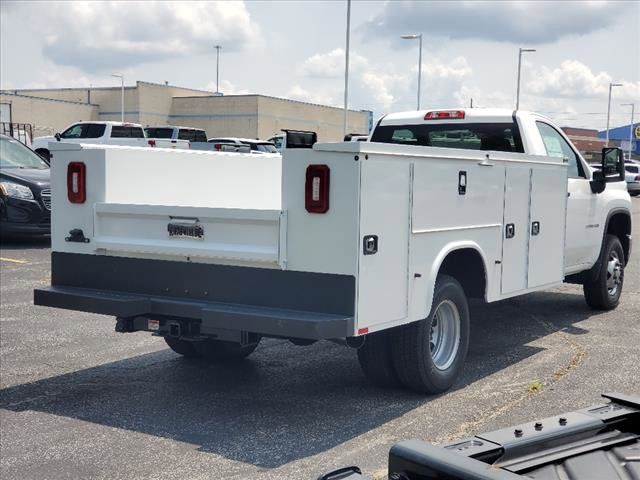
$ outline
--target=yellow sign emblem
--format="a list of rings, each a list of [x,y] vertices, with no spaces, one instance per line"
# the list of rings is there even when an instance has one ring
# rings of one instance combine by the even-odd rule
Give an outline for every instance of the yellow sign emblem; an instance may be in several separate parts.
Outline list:
[[[636,139],[640,139],[640,125],[635,127],[635,137]]]

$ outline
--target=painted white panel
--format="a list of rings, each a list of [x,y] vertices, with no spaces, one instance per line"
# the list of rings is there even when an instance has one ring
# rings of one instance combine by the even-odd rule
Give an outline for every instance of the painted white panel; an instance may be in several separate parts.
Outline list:
[[[94,248],[102,249],[107,253],[153,254],[163,256],[171,256],[215,258],[277,264],[279,259],[280,221],[280,211],[221,209],[97,203],[95,207],[95,225]],[[170,237],[166,229],[172,217],[197,218],[204,231],[203,239]]]
[[[408,305],[408,247],[410,208],[410,167],[408,162],[388,158],[371,156],[361,165],[361,195],[358,291],[358,328],[406,318]],[[370,255],[362,255],[362,239],[368,235],[378,235],[378,252]]]
[[[530,187],[531,173],[529,166],[523,166],[507,165],[505,175],[503,232],[502,230],[503,243],[501,290],[502,294],[523,290],[527,288],[528,258],[529,214]],[[515,237],[506,239],[505,233],[508,224],[515,224]]]
[[[201,151],[117,147],[105,147],[106,161],[106,181],[105,202],[112,203],[188,206],[222,208],[281,209],[281,160],[278,156],[265,158],[257,155],[234,153],[220,153]]]
[[[283,158],[283,208],[287,213],[287,266],[288,270],[356,275],[359,249],[358,233],[359,189],[359,171],[362,160],[356,162],[352,153],[319,152],[314,150],[300,149],[286,149]],[[305,208],[305,174],[309,164],[326,164],[330,170],[329,210],[323,214],[307,212]]]
[[[534,221],[540,223],[539,235],[530,234],[529,246],[528,287],[530,288],[563,281],[563,265],[566,207],[567,196],[565,190],[567,183],[566,168],[535,168],[532,173],[530,228]]]
[[[413,231],[463,227],[501,223],[502,217],[503,180],[504,172],[501,163],[490,166],[480,166],[477,162],[471,161],[424,159],[415,163],[412,226]],[[458,193],[459,172],[466,172],[466,192],[463,196]]]

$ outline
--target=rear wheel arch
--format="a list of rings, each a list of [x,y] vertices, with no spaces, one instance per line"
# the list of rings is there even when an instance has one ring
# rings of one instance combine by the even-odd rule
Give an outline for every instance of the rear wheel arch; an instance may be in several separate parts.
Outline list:
[[[436,280],[439,275],[447,275],[456,279],[461,285],[465,293],[468,298],[480,298],[486,301],[488,289],[488,284],[487,267],[484,254],[479,246],[472,242],[462,244],[452,245],[442,251],[435,261],[431,272],[431,276],[427,298],[427,315],[430,309]]]

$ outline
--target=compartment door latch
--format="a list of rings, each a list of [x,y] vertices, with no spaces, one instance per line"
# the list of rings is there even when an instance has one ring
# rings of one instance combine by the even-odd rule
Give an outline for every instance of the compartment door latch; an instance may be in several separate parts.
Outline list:
[[[363,255],[371,255],[377,253],[378,249],[378,235],[366,235],[363,239]]]

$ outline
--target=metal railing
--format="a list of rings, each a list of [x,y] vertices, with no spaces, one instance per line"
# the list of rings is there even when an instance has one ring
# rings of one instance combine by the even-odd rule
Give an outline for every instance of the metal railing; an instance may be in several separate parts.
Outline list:
[[[22,123],[0,122],[0,133],[14,138],[27,146],[31,146],[31,141],[33,137],[33,124]]]

